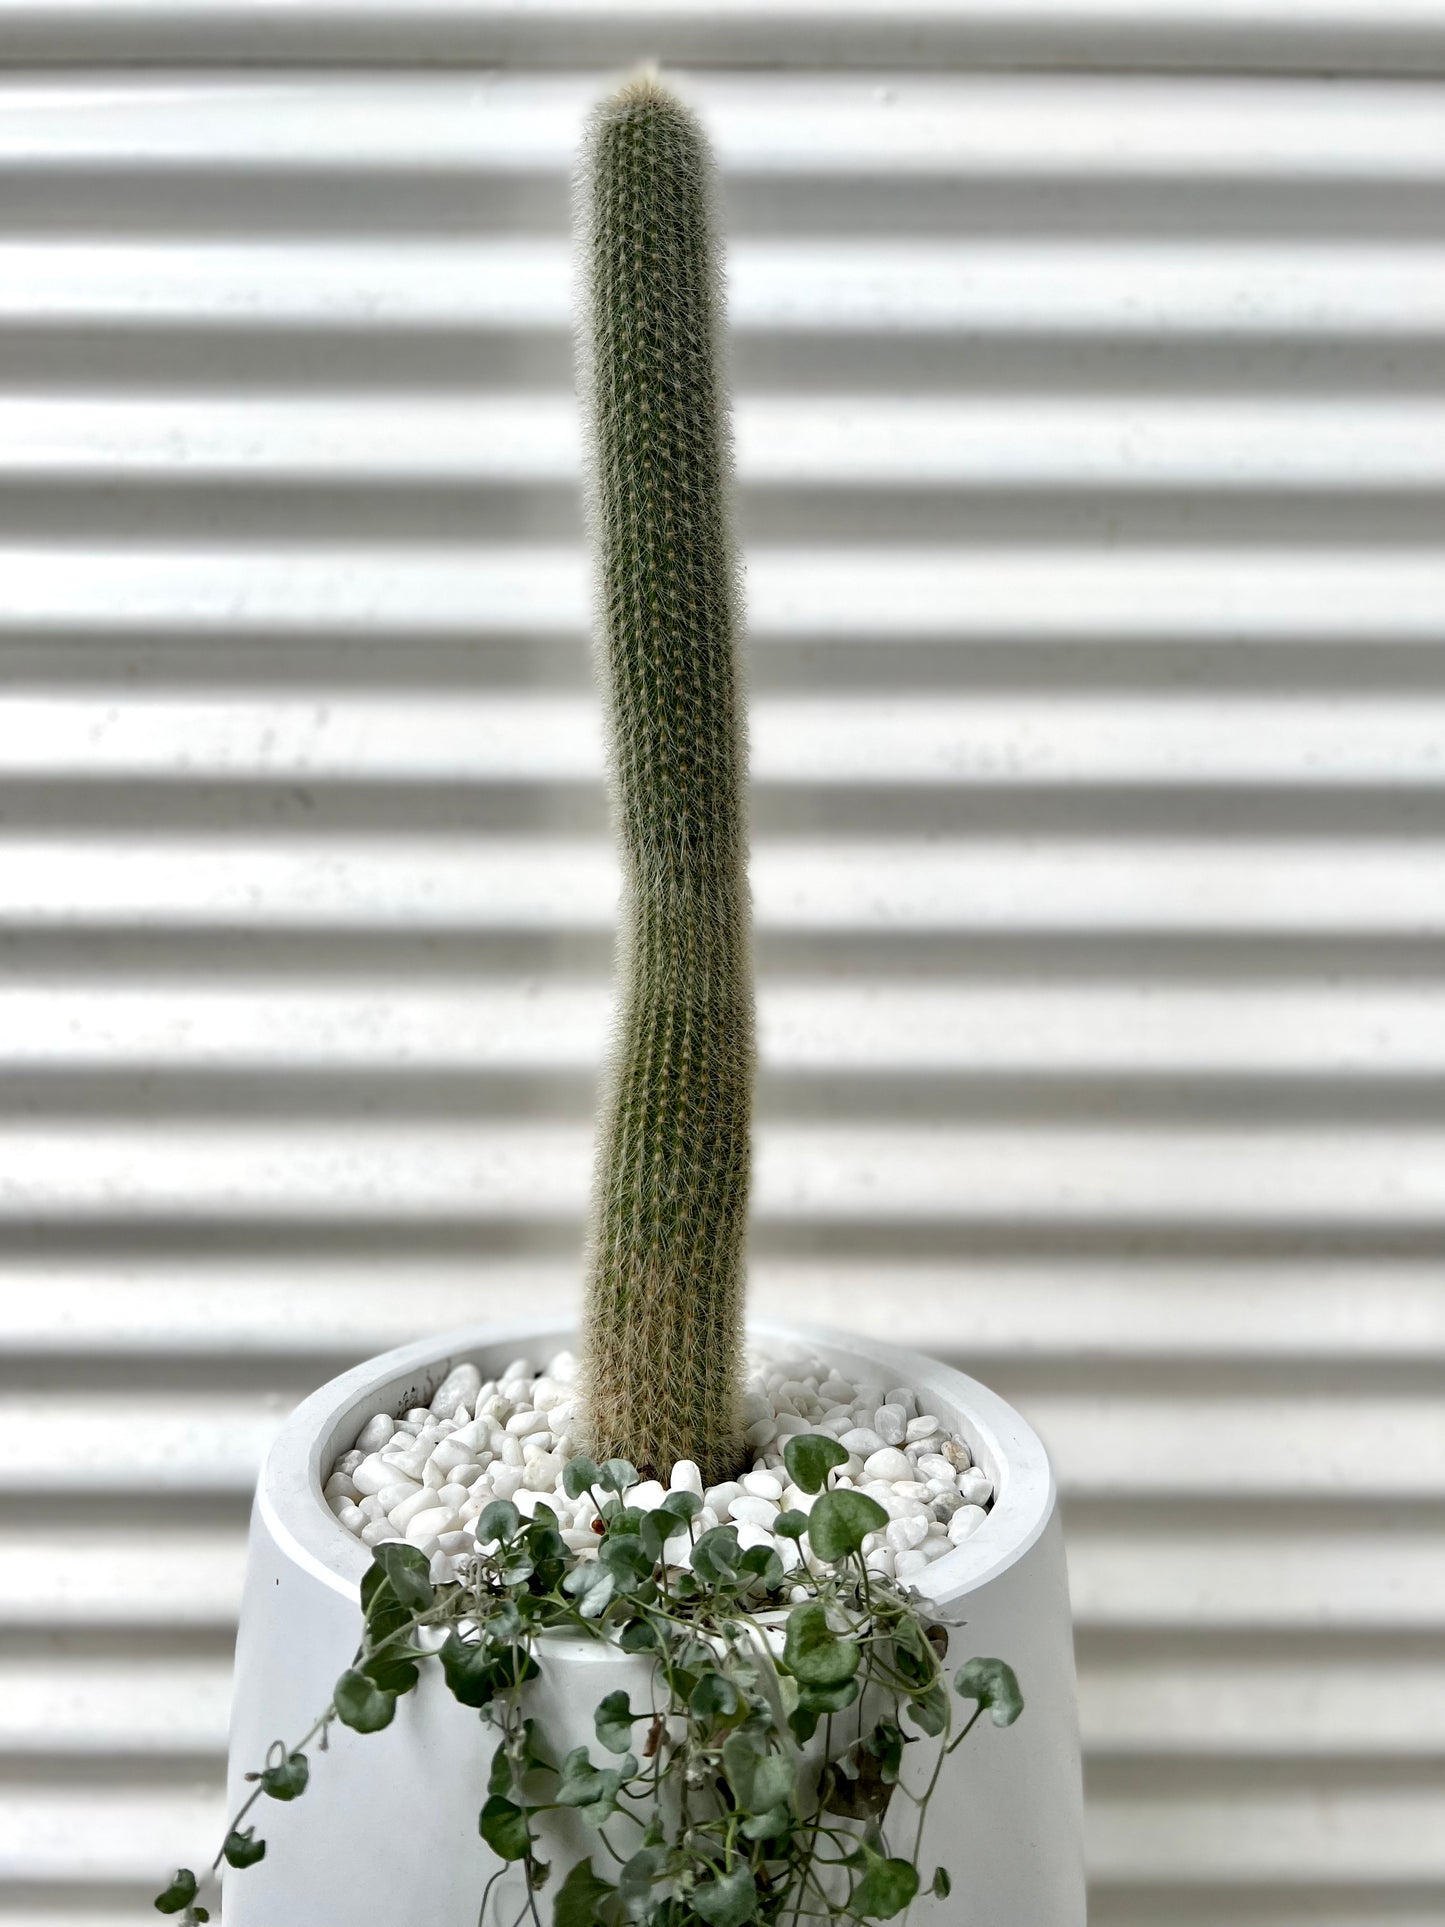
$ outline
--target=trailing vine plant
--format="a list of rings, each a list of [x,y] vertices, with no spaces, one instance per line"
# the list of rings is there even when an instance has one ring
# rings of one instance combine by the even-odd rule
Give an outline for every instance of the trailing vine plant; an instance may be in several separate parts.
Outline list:
[[[998,1659],[974,1657],[947,1677],[947,1633],[902,1586],[866,1567],[861,1545],[888,1517],[866,1493],[827,1485],[845,1455],[834,1438],[800,1434],[786,1443],[787,1472],[813,1505],[781,1515],[775,1531],[807,1542],[811,1556],[786,1575],[772,1547],[742,1548],[731,1524],[693,1534],[699,1500],[675,1491],[654,1511],[627,1503],[638,1472],[624,1460],[569,1462],[568,1496],[593,1495],[600,1538],[595,1558],[568,1549],[545,1502],[526,1520],[509,1501],[497,1500],[478,1518],[477,1546],[451,1582],[433,1585],[424,1554],[402,1541],[379,1545],[361,1587],[363,1635],[326,1708],[295,1744],[274,1743],[206,1876],[180,1868],[154,1906],[189,1923],[209,1921],[209,1884],[222,1869],[254,1866],[268,1851],[252,1815],[266,1798],[289,1803],[307,1790],[312,1750],[324,1752],[334,1723],[365,1734],[386,1728],[426,1665],[437,1666],[455,1699],[478,1712],[496,1742],[478,1832],[502,1864],[479,1898],[479,1927],[501,1876],[515,1866],[524,1892],[514,1927],[570,1927],[731,1927],[896,1919],[922,1890],[948,1895],[948,1868],[919,1866],[926,1814],[944,1762],[986,1713],[997,1727],[1011,1726],[1024,1705],[1013,1671]],[[546,1633],[582,1635],[652,1662],[644,1703],[613,1690],[593,1712],[600,1764],[585,1745],[556,1760],[527,1705]],[[595,1832],[595,1849],[563,1870],[547,1857],[547,1815],[570,1808]],[[960,1722],[954,1699],[972,1708]]]

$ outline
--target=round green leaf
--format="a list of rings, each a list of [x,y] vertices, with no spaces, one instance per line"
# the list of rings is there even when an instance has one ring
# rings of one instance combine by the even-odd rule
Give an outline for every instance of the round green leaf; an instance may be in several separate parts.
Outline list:
[[[627,1753],[631,1742],[632,1723],[643,1715],[632,1713],[627,1692],[620,1689],[607,1695],[597,1706],[594,1713],[594,1726],[599,1742],[609,1751],[619,1754]]]
[[[153,1902],[155,1910],[163,1914],[172,1914],[180,1912],[191,1904],[197,1892],[197,1876],[189,1869],[181,1868],[176,1871],[170,1884]]]
[[[785,1466],[792,1481],[805,1493],[814,1494],[823,1489],[829,1471],[847,1462],[849,1454],[836,1438],[825,1434],[794,1434],[785,1441],[783,1452]]]
[[[828,1624],[826,1610],[820,1601],[810,1600],[795,1607],[789,1615],[786,1625],[783,1659],[796,1678],[810,1685],[833,1686],[851,1678],[859,1665],[859,1649],[855,1640],[837,1635]]]
[[[309,1781],[309,1764],[305,1754],[291,1753],[277,1763],[266,1767],[261,1776],[262,1789],[271,1797],[283,1802],[289,1802],[303,1793]]]
[[[808,1526],[808,1515],[795,1509],[788,1509],[779,1513],[772,1523],[771,1528],[775,1536],[781,1536],[796,1540],[801,1539]]]
[[[507,1862],[527,1858],[531,1844],[526,1813],[512,1801],[499,1795],[494,1795],[485,1802],[480,1812],[478,1827],[482,1838],[498,1857]]]
[[[808,1538],[817,1557],[829,1563],[836,1563],[859,1551],[864,1537],[871,1532],[884,1530],[889,1518],[883,1507],[863,1493],[849,1488],[823,1493],[813,1507],[808,1518]]]
[[[603,1911],[607,1902],[618,1890],[610,1883],[596,1875],[588,1858],[584,1857],[571,1868],[554,1901],[553,1927],[596,1927],[606,1916]]]
[[[760,1814],[752,1815],[743,1821],[740,1830],[745,1838],[754,1841],[776,1838],[788,1832],[794,1821],[794,1817],[788,1806],[778,1805]]]
[[[749,1547],[741,1556],[739,1562],[739,1573],[751,1576],[764,1591],[777,1591],[783,1586],[786,1576],[774,1547],[764,1545]]]
[[[490,1703],[499,1687],[500,1681],[495,1659],[495,1648],[488,1643],[466,1641],[453,1628],[448,1634],[438,1654],[447,1688],[460,1703],[469,1707],[480,1708]]]
[[[653,1888],[663,1872],[667,1859],[667,1849],[659,1845],[642,1845],[623,1866],[619,1873],[618,1892],[629,1919],[637,1917],[645,1912],[653,1898]]]
[[[619,1592],[631,1592],[652,1573],[654,1560],[644,1547],[637,1533],[614,1531],[607,1532],[601,1542],[598,1555],[599,1564],[612,1574]]]
[[[947,1898],[951,1892],[951,1877],[946,1868],[939,1866],[935,1871],[931,1885],[930,1892],[939,1897]]]
[[[1023,1710],[1024,1700],[1015,1674],[1007,1664],[995,1658],[978,1657],[970,1660],[955,1674],[954,1689],[961,1698],[975,1701],[989,1712],[991,1721],[1002,1729],[1014,1723]]]
[[[709,1927],[741,1927],[755,1918],[757,1893],[751,1869],[747,1864],[739,1864],[732,1871],[698,1885],[690,1896],[692,1908]]]
[[[911,1863],[901,1858],[882,1858],[869,1853],[867,1872],[854,1890],[851,1899],[851,1911],[866,1919],[889,1920],[904,1910],[917,1895],[920,1883],[918,1873]]]
[[[508,1500],[494,1500],[483,1509],[476,1521],[476,1540],[479,1547],[494,1541],[506,1544],[515,1537],[521,1527],[521,1517],[516,1507]]]
[[[794,1784],[794,1768],[789,1760],[778,1754],[767,1754],[759,1761],[754,1774],[750,1797],[750,1806],[756,1811],[769,1811],[788,1802],[792,1795]]]
[[[947,1723],[947,1703],[946,1692],[941,1684],[935,1683],[920,1693],[916,1693],[907,1700],[905,1707],[907,1714],[923,1733],[935,1738],[942,1733]]]
[[[736,1579],[741,1555],[736,1527],[729,1524],[712,1528],[700,1535],[693,1548],[692,1569],[695,1575],[705,1583],[714,1586],[727,1584]]]
[[[254,1827],[243,1830],[232,1829],[227,1835],[222,1851],[227,1864],[236,1868],[244,1868],[257,1863],[266,1855],[266,1841],[254,1839]]]
[[[689,1710],[697,1719],[706,1719],[717,1716],[728,1717],[737,1711],[739,1700],[737,1690],[731,1681],[719,1673],[710,1672],[702,1675],[693,1690],[689,1702]]]
[[[361,1671],[349,1668],[338,1681],[333,1695],[338,1717],[349,1728],[363,1733],[381,1730],[392,1722],[396,1705],[396,1696],[382,1691]]]
[[[565,1591],[578,1602],[578,1611],[584,1619],[597,1619],[615,1596],[617,1584],[613,1571],[599,1562],[587,1562],[574,1568],[563,1582]]]
[[[636,1468],[624,1458],[610,1459],[599,1469],[597,1483],[605,1490],[620,1495],[640,1482],[640,1475]]]
[[[424,1610],[433,1603],[433,1590],[429,1576],[429,1562],[416,1546],[393,1541],[376,1547],[373,1553],[374,1561],[383,1571],[398,1602],[412,1611]]]
[[[599,1467],[586,1455],[579,1455],[568,1461],[563,1472],[563,1490],[567,1497],[575,1502],[599,1482]]]
[[[410,1691],[418,1683],[419,1672],[415,1662],[404,1658],[392,1658],[385,1650],[364,1660],[360,1668],[384,1692],[397,1696]]]

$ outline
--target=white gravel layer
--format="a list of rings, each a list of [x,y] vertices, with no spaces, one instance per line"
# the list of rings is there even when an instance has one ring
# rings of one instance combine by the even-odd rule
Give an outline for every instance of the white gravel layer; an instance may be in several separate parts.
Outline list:
[[[750,1357],[743,1414],[753,1467],[738,1479],[705,1488],[697,1466],[686,1460],[673,1466],[668,1484],[650,1479],[627,1493],[629,1505],[655,1510],[670,1491],[690,1491],[703,1502],[691,1529],[667,1541],[667,1562],[686,1568],[693,1535],[727,1521],[736,1526],[741,1546],[771,1545],[787,1571],[813,1558],[806,1533],[796,1542],[769,1529],[781,1510],[809,1511],[814,1501],[790,1482],[782,1450],[790,1433],[825,1433],[836,1437],[850,1455],[828,1484],[865,1491],[889,1513],[888,1526],[863,1542],[868,1567],[905,1582],[979,1528],[993,1499],[992,1483],[937,1416],[920,1412],[910,1389],[847,1379],[815,1357]],[[323,1494],[340,1522],[369,1545],[404,1539],[429,1556],[434,1584],[455,1577],[455,1561],[476,1549],[475,1520],[494,1499],[508,1499],[529,1517],[543,1501],[555,1512],[566,1543],[581,1554],[596,1554],[595,1507],[590,1495],[573,1502],[561,1489],[565,1464],[575,1453],[577,1359],[563,1350],[539,1370],[529,1358],[515,1359],[498,1378],[484,1381],[476,1365],[460,1364],[445,1378],[428,1407],[372,1416],[327,1477]]]

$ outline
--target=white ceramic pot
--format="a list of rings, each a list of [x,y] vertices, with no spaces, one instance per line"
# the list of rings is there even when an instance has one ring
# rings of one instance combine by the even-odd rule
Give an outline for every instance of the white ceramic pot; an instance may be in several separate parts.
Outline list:
[[[1010,1407],[975,1381],[922,1355],[829,1332],[754,1323],[749,1334],[766,1351],[815,1354],[848,1375],[913,1387],[921,1406],[955,1428],[995,1484],[995,1505],[976,1534],[917,1576],[917,1591],[961,1626],[950,1634],[949,1665],[979,1654],[1004,1658],[1017,1672],[1027,1705],[1015,1726],[998,1731],[985,1718],[952,1757],[932,1803],[920,1860],[926,1882],[941,1861],[954,1877],[949,1901],[917,1900],[907,1917],[914,1927],[1081,1927],[1085,1919],[1080,1777],[1072,1638],[1062,1540],[1051,1469],[1037,1436]],[[263,1799],[251,1813],[270,1848],[261,1864],[226,1875],[224,1927],[475,1927],[481,1893],[497,1864],[476,1831],[492,1746],[491,1730],[452,1699],[432,1666],[383,1732],[364,1736],[336,1726],[327,1753],[312,1752],[309,1790],[293,1805]],[[333,1517],[320,1492],[323,1476],[372,1413],[422,1405],[452,1365],[470,1359],[489,1377],[518,1354],[538,1361],[573,1341],[572,1328],[562,1323],[472,1329],[399,1348],[334,1379],[299,1406],[273,1444],[257,1486],[238,1640],[229,1775],[231,1812],[247,1797],[243,1773],[262,1764],[271,1741],[296,1742],[324,1706],[360,1635],[358,1587],[372,1554]],[[645,1663],[579,1639],[548,1640],[533,1710],[556,1756],[593,1740],[591,1708],[618,1685],[645,1700]],[[514,1869],[501,1882],[483,1927],[517,1918],[523,1899]],[[559,1842],[557,1877],[586,1846],[576,1819],[576,1837]]]

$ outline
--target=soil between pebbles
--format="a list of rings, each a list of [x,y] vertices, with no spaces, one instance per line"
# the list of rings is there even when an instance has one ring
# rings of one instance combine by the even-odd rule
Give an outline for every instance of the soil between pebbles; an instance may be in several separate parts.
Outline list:
[[[800,1541],[772,1534],[770,1523],[785,1509],[808,1513],[814,1500],[790,1482],[783,1461],[783,1444],[791,1433],[818,1432],[835,1436],[850,1454],[828,1483],[862,1490],[889,1513],[888,1526],[863,1541],[867,1565],[904,1583],[978,1530],[993,1499],[992,1484],[963,1443],[934,1415],[920,1412],[912,1390],[866,1380],[850,1381],[816,1358],[752,1355],[742,1404],[752,1468],[735,1480],[707,1488],[690,1460],[674,1465],[667,1485],[653,1479],[629,1490],[627,1503],[647,1510],[659,1507],[669,1490],[692,1492],[703,1501],[692,1534],[730,1521],[743,1547],[771,1545],[787,1572],[813,1559],[806,1532]],[[585,1556],[598,1548],[593,1499],[570,1500],[561,1489],[565,1464],[578,1450],[577,1359],[563,1350],[538,1369],[531,1359],[515,1359],[498,1378],[484,1381],[476,1365],[462,1364],[450,1371],[427,1407],[375,1414],[336,1462],[322,1490],[341,1523],[368,1545],[405,1539],[429,1557],[434,1584],[454,1578],[456,1560],[475,1550],[475,1520],[493,1499],[507,1498],[529,1517],[543,1501],[555,1512],[566,1544]],[[692,1537],[681,1531],[664,1548],[668,1564],[687,1567]]]

